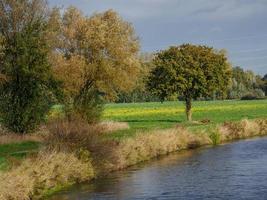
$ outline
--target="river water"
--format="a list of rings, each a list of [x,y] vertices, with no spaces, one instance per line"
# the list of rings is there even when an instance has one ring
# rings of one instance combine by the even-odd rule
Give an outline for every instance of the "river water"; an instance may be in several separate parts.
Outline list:
[[[163,158],[133,167],[126,170],[114,173],[107,177],[98,179],[92,183],[73,187],[70,191],[65,191],[51,198],[51,200],[144,200],[169,200],[186,199],[195,200],[210,199],[214,200],[218,199],[255,200],[267,200],[267,137],[231,143],[211,148],[205,148],[177,153],[167,156]]]

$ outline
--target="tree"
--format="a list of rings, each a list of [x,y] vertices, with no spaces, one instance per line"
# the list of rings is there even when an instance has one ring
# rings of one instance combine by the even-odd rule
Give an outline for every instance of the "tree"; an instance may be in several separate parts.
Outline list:
[[[44,120],[45,115],[49,109],[53,99],[52,87],[57,83],[53,78],[51,68],[48,62],[48,55],[49,49],[46,43],[47,19],[47,6],[45,0],[26,0],[22,1],[14,0],[0,0],[0,34],[2,39],[0,44],[1,50],[0,72],[7,80],[0,87],[0,108],[1,118],[6,126],[14,132],[23,133],[34,130],[38,124]]]
[[[192,106],[192,100],[202,97],[212,97],[217,93],[224,96],[229,83],[231,72],[231,68],[223,51],[218,51],[210,47],[193,45],[189,44],[185,44],[177,47],[171,47],[167,50],[162,51],[157,54],[154,60],[154,68],[151,72],[148,83],[148,88],[160,97],[163,102],[166,98],[166,97],[174,94],[178,94],[184,98],[186,106],[186,115],[188,120],[192,121],[192,114],[191,110]]]
[[[101,93],[107,99],[115,99],[119,91],[127,91],[133,88],[137,79],[139,72],[139,62],[138,58],[139,44],[138,39],[135,35],[133,27],[129,23],[124,21],[117,13],[111,10],[101,13],[97,13],[90,17],[84,16],[82,12],[73,7],[69,7],[61,18],[59,14],[54,14],[53,24],[59,25],[57,30],[60,30],[58,36],[58,45],[56,48],[57,52],[54,56],[54,69],[59,79],[63,81],[64,85],[65,93],[73,104],[76,111],[88,113],[88,104],[95,101]]]
[[[141,53],[139,57],[140,62],[141,64],[140,75],[139,75],[135,85],[134,89],[126,92],[119,92],[119,97],[116,101],[116,102],[121,103],[143,102],[157,101],[159,100],[157,96],[153,95],[146,87],[146,81],[151,70],[153,66],[153,54],[147,53]]]
[[[234,67],[232,71],[232,83],[228,90],[228,98],[233,99],[241,99],[239,98],[245,99],[248,97],[255,99],[259,98],[263,98],[265,89],[265,83],[263,78],[259,75],[255,75],[252,71],[248,70],[246,71],[244,70],[240,67]]]

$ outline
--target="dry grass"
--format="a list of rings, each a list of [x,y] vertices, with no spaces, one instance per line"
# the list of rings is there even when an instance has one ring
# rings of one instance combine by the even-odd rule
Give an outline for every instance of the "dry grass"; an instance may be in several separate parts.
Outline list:
[[[0,126],[0,145],[4,144],[19,143],[27,141],[33,141],[40,142],[43,140],[43,136],[47,134],[47,130],[45,126],[40,127],[35,133],[25,134],[18,134],[11,132]]]
[[[102,137],[104,134],[118,130],[129,129],[128,123],[118,122],[102,122],[98,124],[89,124],[79,119],[75,119],[71,121],[62,119],[64,120],[58,120],[48,124],[47,126],[48,132],[45,136],[44,140],[47,146],[53,149],[64,150],[73,150],[81,148],[87,149],[92,152],[100,145],[104,142]]]
[[[126,139],[121,141],[114,150],[113,158],[116,160],[111,161],[110,170],[122,169],[127,167],[159,156],[168,154],[172,152],[177,151],[184,149],[195,148],[207,144],[211,143],[210,139],[204,134],[198,134],[200,135],[189,133],[185,128],[174,128],[176,129],[163,130],[159,130],[153,131],[149,133],[140,133],[135,137]]]
[[[254,121],[259,125],[260,130],[259,131],[260,135],[266,135],[267,133],[267,119],[258,119]]]
[[[248,121],[250,120],[245,119],[238,122],[226,122],[220,127],[219,128],[220,138],[221,142],[229,141],[237,139],[247,138],[255,136],[259,136],[262,135],[267,134],[267,120],[262,119],[254,120]]]
[[[102,128],[102,131],[108,133],[120,130],[126,130],[130,128],[128,123],[124,122],[117,122],[109,121],[105,121],[100,123],[97,125],[101,130]]]
[[[102,126],[96,125],[91,125],[81,120],[76,119],[71,121],[65,120],[61,120],[51,123],[47,126],[49,131],[49,132],[44,139],[44,142],[47,150],[54,149],[58,151],[73,152],[77,152],[77,150],[84,149],[90,152],[92,157],[92,162],[96,167],[98,171],[103,171],[102,170],[107,168],[108,160],[114,160],[113,155],[114,150],[118,143],[115,141],[105,139],[103,130]]]
[[[99,136],[101,132],[98,129],[98,127],[89,125],[89,124],[81,120],[74,120],[70,121],[66,120],[62,119],[64,120],[58,120],[48,124],[47,127],[49,131],[47,135],[44,138],[44,142],[47,148],[51,149],[55,149],[59,151],[74,151],[81,148],[86,148],[90,149],[94,148],[94,144],[98,142]]]
[[[165,130],[160,130],[152,131],[149,133],[140,133],[136,135],[136,137],[126,139],[119,142],[116,147],[113,147],[114,154],[111,161],[109,166],[109,170],[113,170],[122,169],[140,162],[152,159],[159,156],[168,154],[172,152],[178,151],[184,149],[190,149],[195,148],[206,145],[217,144],[228,141],[262,135],[267,134],[267,119],[262,119],[254,120],[250,121],[245,119],[239,122],[226,122],[221,126],[212,134],[205,132],[195,133],[191,133],[185,128],[177,126],[176,128]]]
[[[59,187],[88,180],[94,177],[94,172],[91,164],[88,159],[79,159],[75,154],[71,153],[58,153],[54,152],[50,153],[45,152],[39,154],[36,158],[32,159],[26,159],[20,166],[9,171],[4,173],[0,174],[0,200],[28,200],[34,198],[42,197],[46,191]]]
[[[46,126],[42,126],[39,130],[34,133],[21,135],[13,133],[7,130],[0,126],[0,145],[2,144],[19,143],[27,141],[31,141],[42,142],[45,137],[45,140],[51,140],[51,132],[56,134],[60,140],[60,141],[64,142],[65,137],[67,132],[68,137],[72,137],[71,136],[74,131],[76,135],[77,131],[79,133],[77,137],[81,135],[87,135],[91,133],[108,133],[113,132],[118,130],[122,130],[129,129],[128,123],[124,122],[116,122],[108,121],[102,122],[98,124],[89,125],[85,123],[80,120],[74,120],[71,125],[64,120],[57,119],[57,120],[51,122]],[[73,144],[78,142],[73,140]],[[54,135],[52,139],[55,139]],[[59,138],[63,136],[63,139]],[[69,139],[74,139],[73,137]]]
[[[42,140],[43,139],[39,136],[35,134],[25,135],[9,134],[5,135],[0,135],[0,145],[4,144],[19,143],[26,141],[32,141],[41,142]]]

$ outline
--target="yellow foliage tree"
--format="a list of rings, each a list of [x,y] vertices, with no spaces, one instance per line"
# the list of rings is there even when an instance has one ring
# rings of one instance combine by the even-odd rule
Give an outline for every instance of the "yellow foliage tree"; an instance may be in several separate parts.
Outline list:
[[[137,80],[138,75],[140,72],[140,66],[138,57],[139,47],[139,42],[137,37],[131,24],[125,21],[115,12],[111,10],[101,13],[94,14],[90,17],[84,16],[82,12],[71,6],[60,16],[60,10],[56,9],[51,13],[50,26],[51,47],[54,45],[54,50],[51,59],[57,77],[63,82],[65,94],[74,101],[79,101],[87,95],[89,91],[93,89],[102,94],[104,94],[105,98],[111,100],[115,99],[118,92],[131,90],[134,86]]]

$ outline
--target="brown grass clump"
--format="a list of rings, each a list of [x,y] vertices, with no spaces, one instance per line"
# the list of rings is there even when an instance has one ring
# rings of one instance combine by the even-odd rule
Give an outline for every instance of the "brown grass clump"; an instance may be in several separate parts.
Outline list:
[[[207,135],[201,134],[198,135],[189,133],[186,129],[180,128],[174,128],[176,129],[163,130],[159,130],[149,133],[140,133],[135,137],[126,139],[120,142],[115,150],[116,158],[115,163],[113,160],[113,170],[117,169],[121,169],[138,163],[144,161],[163,155],[165,155],[175,151],[191,148],[195,148],[202,145],[211,143]]]
[[[124,122],[118,122],[108,121],[104,121],[106,122],[102,122],[96,125],[101,129],[102,129],[102,132],[104,132],[108,133],[120,130],[125,130],[130,128],[128,123]]]
[[[243,120],[239,122],[225,122],[219,129],[220,134],[221,136],[221,140],[222,142],[226,141],[230,141],[232,140],[245,138],[262,135],[267,133],[266,131],[267,129],[267,120],[256,120],[250,121],[246,119]]]
[[[95,148],[96,143],[99,143],[99,138],[101,131],[98,127],[91,125],[81,120],[71,120],[73,121],[66,120],[62,119],[64,120],[58,120],[48,124],[47,127],[49,131],[49,133],[45,136],[44,141],[48,149],[55,149],[59,151],[74,151],[81,148],[90,149],[90,150]]]
[[[98,124],[90,124],[80,119],[76,119],[72,120],[60,119],[62,120],[57,120],[48,124],[47,126],[48,132],[45,137],[44,140],[46,144],[49,148],[61,150],[68,150],[72,151],[76,149],[83,148],[93,152],[98,148],[96,147],[100,145],[105,146],[101,143],[105,143],[109,141],[104,141],[102,136],[106,133],[124,129],[129,129],[128,123],[118,122],[102,122]]]
[[[34,134],[24,135],[19,135],[11,133],[12,134],[0,135],[0,145],[4,144],[19,143],[29,141],[41,142],[42,141],[42,137],[39,136]]]
[[[77,150],[83,149],[89,151],[92,157],[92,162],[94,166],[96,166],[97,170],[101,172],[104,167],[104,169],[109,168],[109,160],[113,160],[114,154],[114,150],[116,147],[118,142],[108,139],[104,138],[103,127],[96,125],[91,125],[81,120],[76,119],[71,121],[65,120],[59,120],[49,124],[48,126],[49,134],[44,138],[45,145],[48,150],[55,149],[58,151],[73,152],[77,152]]]
[[[258,119],[254,121],[259,125],[260,129],[260,135],[266,135],[267,133],[267,119]]]
[[[19,134],[13,133],[0,126],[0,145],[3,144],[18,143],[26,141],[32,141],[41,142],[42,140],[42,135],[45,135],[46,133],[46,131],[44,127],[41,127],[36,133],[26,134],[21,135]]]
[[[18,167],[11,170],[7,172],[0,174],[0,200],[28,200],[34,198],[42,197],[49,190],[61,187],[75,183],[84,181],[89,180],[94,177],[94,171],[92,166],[89,160],[83,156],[79,159],[75,154],[71,153],[59,153],[55,152],[49,153],[40,153],[36,158],[28,159],[24,160],[22,164]]]

